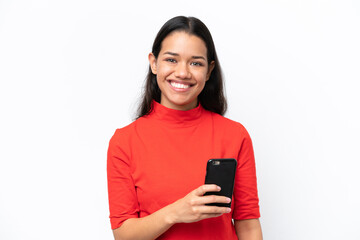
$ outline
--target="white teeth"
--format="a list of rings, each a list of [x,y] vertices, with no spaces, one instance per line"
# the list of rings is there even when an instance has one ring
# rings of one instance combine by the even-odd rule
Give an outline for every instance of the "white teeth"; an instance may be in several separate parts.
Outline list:
[[[182,84],[171,81],[170,83],[173,87],[182,89],[186,89],[190,87],[190,85]]]

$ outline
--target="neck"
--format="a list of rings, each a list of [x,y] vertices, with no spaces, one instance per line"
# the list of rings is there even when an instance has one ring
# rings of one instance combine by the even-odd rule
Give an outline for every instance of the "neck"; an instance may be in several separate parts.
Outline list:
[[[171,109],[178,110],[187,111],[196,108],[198,105],[198,100],[188,103],[189,104],[179,105],[175,104],[168,101],[163,100],[163,97],[160,102],[160,104],[166,107]]]

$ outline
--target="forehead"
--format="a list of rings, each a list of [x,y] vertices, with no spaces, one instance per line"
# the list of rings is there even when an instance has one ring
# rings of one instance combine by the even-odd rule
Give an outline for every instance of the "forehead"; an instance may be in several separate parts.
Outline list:
[[[204,56],[206,59],[207,50],[205,42],[200,38],[195,35],[191,34],[181,31],[175,31],[167,36],[163,41],[161,45],[161,49],[160,54],[169,51],[174,52],[179,54],[190,55]]]

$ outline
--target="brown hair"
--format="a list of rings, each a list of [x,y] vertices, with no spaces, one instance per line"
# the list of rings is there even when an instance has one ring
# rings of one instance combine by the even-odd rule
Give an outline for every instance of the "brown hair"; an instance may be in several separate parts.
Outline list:
[[[209,79],[206,83],[204,88],[197,98],[204,109],[223,115],[224,115],[227,109],[227,102],[225,97],[221,67],[217,56],[214,43],[210,32],[204,23],[195,17],[191,17],[177,16],[167,21],[162,27],[155,38],[152,48],[153,55],[157,58],[161,48],[162,41],[171,33],[175,31],[183,31],[201,38],[205,42],[207,49],[207,60],[209,64],[214,61],[215,65]],[[148,114],[152,111],[152,101],[154,100],[160,103],[161,93],[157,83],[156,76],[153,74],[149,65],[148,73],[146,78],[145,87],[137,113],[137,119]]]

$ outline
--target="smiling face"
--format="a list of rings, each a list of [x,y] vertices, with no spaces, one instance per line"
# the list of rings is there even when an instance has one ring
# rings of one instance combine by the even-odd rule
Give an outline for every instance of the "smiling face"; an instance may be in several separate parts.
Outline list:
[[[161,92],[161,101],[160,103],[166,107],[179,110],[189,110],[194,108],[197,106],[198,102],[197,98],[203,89],[207,80],[209,79],[211,72],[214,67],[214,62],[208,64],[207,55],[207,49],[204,41],[195,35],[191,35],[185,32],[173,32],[164,39],[161,45],[161,49],[157,58],[151,53],[149,55],[150,66],[153,74],[157,75],[157,82]]]

